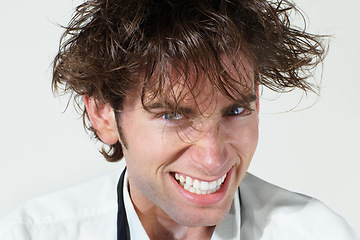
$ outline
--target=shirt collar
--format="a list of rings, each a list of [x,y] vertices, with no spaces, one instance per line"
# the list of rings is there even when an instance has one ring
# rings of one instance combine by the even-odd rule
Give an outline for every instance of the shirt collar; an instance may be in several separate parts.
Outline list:
[[[240,240],[240,232],[241,216],[240,211],[239,188],[235,194],[233,202],[228,214],[223,221],[216,226],[211,240]],[[142,225],[140,220],[135,210],[129,194],[128,187],[128,176],[126,170],[125,175],[123,189],[124,203],[130,234],[130,239],[135,239],[150,240],[145,230]]]

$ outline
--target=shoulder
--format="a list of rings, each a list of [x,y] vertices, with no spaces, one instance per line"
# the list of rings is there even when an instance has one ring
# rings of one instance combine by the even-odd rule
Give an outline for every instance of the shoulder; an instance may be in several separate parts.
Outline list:
[[[123,168],[122,166],[115,171],[86,182],[49,194],[29,200],[9,215],[0,221],[0,239],[7,239],[11,240],[20,239],[35,239],[39,240],[52,239],[100,239],[94,236],[98,234],[102,234],[101,239],[108,239],[103,237],[105,228],[109,233],[116,233],[117,205],[117,184]],[[86,235],[91,233],[91,237]]]
[[[243,230],[244,234],[250,234],[244,239],[274,239],[269,236],[277,236],[277,239],[304,239],[325,239],[329,240],[348,239],[357,239],[354,232],[344,219],[339,216],[320,201],[305,195],[289,191],[266,182],[248,173],[240,186],[241,205]]]

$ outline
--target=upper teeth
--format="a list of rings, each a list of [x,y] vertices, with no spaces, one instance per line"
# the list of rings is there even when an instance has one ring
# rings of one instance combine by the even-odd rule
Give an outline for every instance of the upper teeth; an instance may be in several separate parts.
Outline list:
[[[176,173],[175,174],[175,178],[185,190],[198,194],[210,194],[216,192],[224,181],[226,177],[226,174],[222,177],[217,180],[211,181],[213,182],[201,181],[197,179],[194,179],[188,176],[184,176],[180,174]]]

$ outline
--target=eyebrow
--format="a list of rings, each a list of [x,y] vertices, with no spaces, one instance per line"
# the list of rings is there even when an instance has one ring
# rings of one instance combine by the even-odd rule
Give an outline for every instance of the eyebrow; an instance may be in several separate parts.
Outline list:
[[[256,94],[250,94],[246,97],[249,99],[249,103],[256,101],[257,101],[258,98]]]
[[[244,96],[244,99],[239,99],[232,102],[234,103],[230,106],[238,105],[239,106],[245,106],[253,102],[257,101],[258,98],[256,94],[252,93],[250,94],[248,94]],[[243,100],[246,99],[247,101]]]
[[[174,107],[177,106],[173,103],[169,102],[154,102],[149,105],[145,107],[150,110],[161,109],[173,109],[180,113],[182,113],[188,115],[194,115],[195,113],[194,109],[190,107],[186,107],[182,106]],[[234,102],[223,109],[223,111],[228,111],[236,107],[246,105],[241,101],[237,101],[239,102]],[[247,103],[251,103],[257,100],[257,98],[258,98],[256,94],[252,94],[246,97],[249,99],[249,102]]]
[[[158,109],[177,109],[177,111],[182,113],[192,115],[190,114],[195,114],[195,112],[192,108],[188,107],[185,107],[181,106],[175,107],[175,104],[168,102],[160,103],[162,102],[153,102],[155,103],[151,103],[149,106],[145,107],[151,110]]]
[[[232,104],[224,108],[224,112],[230,111],[232,109],[241,106],[239,107],[244,107],[244,105],[248,106],[251,103],[257,101],[257,97],[258,98],[256,94],[252,94],[246,97],[248,100],[247,104],[244,103],[244,101],[233,102]],[[245,108],[247,108],[246,106]]]

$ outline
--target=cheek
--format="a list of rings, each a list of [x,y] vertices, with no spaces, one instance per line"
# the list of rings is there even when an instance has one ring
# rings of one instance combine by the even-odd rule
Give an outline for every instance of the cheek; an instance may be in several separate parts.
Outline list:
[[[252,125],[245,128],[239,130],[242,130],[238,132],[238,137],[234,141],[232,146],[237,156],[238,162],[235,172],[236,173],[235,178],[236,186],[240,185],[240,184],[246,173],[249,167],[256,149],[258,141],[258,127],[257,123]]]
[[[160,146],[160,142],[161,138],[160,138],[151,130],[151,126],[148,126],[145,121],[141,121],[141,116],[139,117],[128,114],[124,116],[123,120],[121,123],[123,135],[126,141],[127,148],[125,149],[124,153],[130,157],[140,155],[145,155],[145,156],[149,154],[151,149],[155,151]]]
[[[258,126],[257,124],[253,124],[252,126],[243,131],[243,135],[244,135],[241,139],[240,143],[244,149],[248,149],[248,152],[253,154],[255,151],[257,146],[258,140]]]
[[[160,164],[165,161],[173,155],[175,154],[176,150],[180,146],[171,138],[170,138],[161,132],[155,132],[144,130],[136,135],[136,137],[130,137],[127,151],[130,156],[129,157],[135,158],[141,161],[147,159],[153,164]]]
[[[252,119],[251,118],[248,122],[231,127],[226,128],[226,135],[228,139],[231,139],[231,145],[239,151],[239,153],[246,154],[246,155],[251,153],[254,152],[257,146],[258,140],[258,122],[256,118]]]
[[[178,134],[175,132],[170,132],[162,127],[156,127],[146,122],[145,123],[135,119],[131,122],[129,121],[127,125],[124,124],[123,132],[127,143],[127,149],[124,150],[124,155],[129,167],[141,168],[142,171],[155,174],[158,169],[161,168],[174,161],[179,151],[184,143],[180,140]]]

